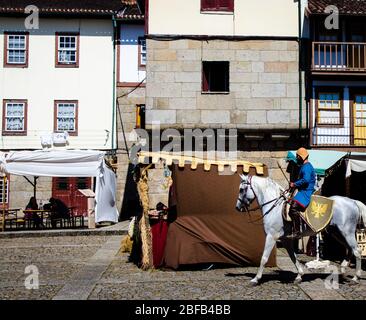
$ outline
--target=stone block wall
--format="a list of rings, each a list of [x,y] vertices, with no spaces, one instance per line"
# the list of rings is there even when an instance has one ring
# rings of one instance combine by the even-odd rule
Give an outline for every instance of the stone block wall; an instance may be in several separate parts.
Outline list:
[[[134,88],[132,87],[118,87],[117,93],[118,95],[119,108],[117,107],[116,115],[117,119],[117,192],[116,196],[117,200],[117,208],[123,215],[126,218],[133,214],[134,207],[136,206],[136,201],[138,202],[135,185],[132,179],[131,167],[128,156],[127,148],[131,148],[133,141],[130,141],[129,137],[136,124],[136,105],[145,103],[145,87],[140,87],[131,92]],[[127,141],[125,141],[124,136],[125,136]],[[123,134],[123,128],[125,134]],[[122,210],[123,206],[125,210]]]
[[[258,151],[246,152],[240,151],[242,152],[238,152],[238,159],[244,160],[252,162],[257,162],[262,163],[266,165],[268,169],[268,173],[269,177],[273,179],[283,187],[286,188],[288,187],[288,183],[285,176],[289,179],[289,174],[286,173],[287,164],[285,160],[287,155],[287,151]],[[282,168],[285,175],[282,173],[280,167]]]
[[[148,53],[147,57],[146,116],[147,126],[151,128],[152,122],[159,121],[162,127],[179,128],[212,128],[265,129],[278,128],[292,129],[299,127],[299,85],[298,62],[298,45],[296,41],[258,40],[235,41],[219,40],[204,41],[187,39],[167,41],[148,39],[147,44]],[[230,61],[230,94],[201,94],[202,61]]]
[[[148,171],[148,187],[149,205],[151,209],[155,209],[157,204],[160,202],[167,206],[169,205],[169,183],[167,179],[164,174],[164,169],[162,164],[156,164],[154,168]]]
[[[33,195],[34,190],[32,185],[22,176],[10,175],[9,182],[9,208],[20,208],[24,209]],[[36,196],[38,203],[38,205],[41,199],[43,203],[48,202],[52,195],[52,177],[39,177],[37,181],[37,192]],[[33,177],[28,177],[29,180],[33,182]]]

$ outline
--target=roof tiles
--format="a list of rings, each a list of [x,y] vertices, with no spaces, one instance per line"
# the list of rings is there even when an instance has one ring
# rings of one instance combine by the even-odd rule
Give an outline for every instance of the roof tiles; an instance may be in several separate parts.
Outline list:
[[[343,15],[366,15],[366,0],[308,0],[308,9],[311,14],[325,14],[325,8],[331,5],[335,6],[339,9],[339,13]]]

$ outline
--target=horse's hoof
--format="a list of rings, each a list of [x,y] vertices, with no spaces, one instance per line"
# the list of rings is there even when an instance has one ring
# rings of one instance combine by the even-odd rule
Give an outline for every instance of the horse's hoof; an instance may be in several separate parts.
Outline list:
[[[353,277],[350,283],[350,284],[354,285],[358,285],[360,283],[358,277],[354,276],[356,277]]]
[[[250,285],[253,286],[257,286],[259,284],[258,280],[254,279],[253,278],[250,282]]]
[[[302,281],[302,277],[301,276],[297,276],[294,281],[294,284],[300,284]]]

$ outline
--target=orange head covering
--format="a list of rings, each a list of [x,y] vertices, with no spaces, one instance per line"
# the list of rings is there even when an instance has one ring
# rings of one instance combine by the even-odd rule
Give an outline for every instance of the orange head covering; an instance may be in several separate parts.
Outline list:
[[[309,154],[307,150],[304,148],[302,147],[298,149],[296,154],[300,157],[301,157],[301,159],[305,161],[309,156]]]

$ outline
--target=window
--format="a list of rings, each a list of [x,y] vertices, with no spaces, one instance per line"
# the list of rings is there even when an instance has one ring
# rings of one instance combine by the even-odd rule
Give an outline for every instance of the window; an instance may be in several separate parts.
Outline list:
[[[139,39],[138,37],[139,50],[138,55],[139,53],[139,70],[145,70],[146,66],[146,57],[146,39],[145,39],[141,37]]]
[[[2,135],[27,135],[27,100],[4,100],[3,105],[3,124]]]
[[[56,67],[79,67],[79,34],[72,34],[56,33]]]
[[[4,205],[3,204],[5,203],[6,205],[8,202],[8,194],[9,190],[8,185],[9,185],[8,180],[9,176],[5,181],[5,202],[3,198],[4,186],[4,179],[1,175],[0,177],[0,204]]]
[[[354,107],[355,123],[356,126],[365,127],[366,125],[366,96],[364,95],[356,95],[354,103]]]
[[[55,108],[54,131],[57,132],[67,132],[71,135],[77,136],[78,132],[78,101],[55,101]]]
[[[58,178],[54,178],[54,182],[56,186],[55,185],[56,190],[61,190],[66,191],[64,190],[69,190],[69,182],[67,177],[56,177]]]
[[[90,182],[89,184],[90,178],[81,177],[77,177],[76,180],[76,189],[86,189],[90,188]]]
[[[233,12],[234,10],[234,0],[201,0],[201,11],[203,12],[218,11],[222,11]]]
[[[4,67],[24,67],[22,68],[28,67],[28,47],[29,33],[5,33],[4,50]]]
[[[212,92],[215,93],[229,93],[229,62],[223,61],[225,62],[211,61],[204,61],[202,65],[202,91],[208,93]]]
[[[343,125],[343,111],[342,104],[340,98],[340,93],[330,92],[331,93],[320,92],[318,98],[317,122],[317,124],[322,125]]]

